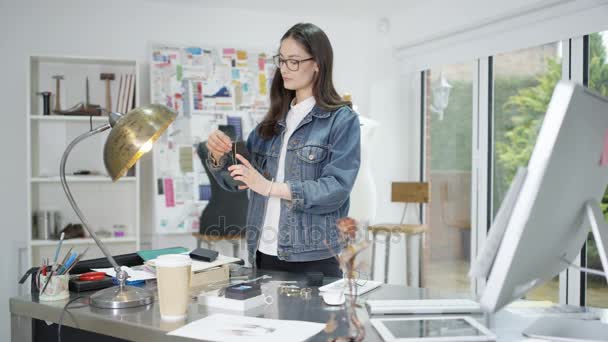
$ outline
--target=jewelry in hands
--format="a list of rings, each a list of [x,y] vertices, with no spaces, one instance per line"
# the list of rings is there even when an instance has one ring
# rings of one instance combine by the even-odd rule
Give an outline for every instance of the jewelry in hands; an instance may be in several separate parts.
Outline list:
[[[270,197],[270,195],[274,181],[274,178],[273,178],[270,183],[266,196],[266,197]]]

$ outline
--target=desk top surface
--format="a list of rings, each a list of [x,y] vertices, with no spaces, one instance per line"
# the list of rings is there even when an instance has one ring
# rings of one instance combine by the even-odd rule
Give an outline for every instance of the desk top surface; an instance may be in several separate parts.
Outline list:
[[[63,324],[72,327],[133,341],[192,341],[189,339],[167,336],[166,333],[188,323],[221,311],[208,308],[198,304],[194,297],[189,305],[186,322],[168,323],[161,320],[157,302],[145,307],[115,310],[94,308],[88,305],[88,295],[95,292],[85,293],[84,297],[73,302],[64,317]],[[344,336],[347,331],[343,307],[334,307],[325,305],[317,290],[313,289],[312,299],[303,299],[299,297],[289,297],[279,294],[278,286],[281,281],[304,280],[301,275],[273,272],[257,272],[271,275],[272,279],[263,286],[264,293],[273,297],[273,304],[246,313],[246,315],[274,319],[307,321],[325,323],[334,315],[338,322],[338,328],[331,336]],[[10,298],[10,310],[13,315],[28,317],[57,323],[66,301],[50,302],[39,302],[36,295],[29,295]],[[497,335],[499,341],[517,341],[522,339],[521,331],[531,324],[533,319],[520,317],[505,310],[495,315],[476,315],[476,319],[489,328]],[[384,285],[360,297],[359,304],[363,304],[369,299],[415,299],[438,298],[454,298],[453,294],[433,290],[392,285]],[[362,305],[358,310],[358,316],[365,325],[366,336],[365,341],[381,341],[380,337],[370,323],[366,309]],[[330,336],[321,331],[312,341],[327,341]],[[333,279],[325,279],[323,283],[329,283]],[[71,294],[71,298],[76,298],[79,294]]]

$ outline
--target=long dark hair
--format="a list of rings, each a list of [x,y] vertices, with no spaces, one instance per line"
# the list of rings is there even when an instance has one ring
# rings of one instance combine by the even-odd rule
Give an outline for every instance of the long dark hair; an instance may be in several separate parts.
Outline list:
[[[302,46],[314,59],[318,66],[319,70],[315,75],[313,82],[313,94],[317,106],[326,111],[333,111],[345,105],[352,107],[351,102],[343,100],[335,89],[332,78],[333,68],[333,50],[327,36],[320,28],[313,24],[309,23],[299,23],[290,28],[281,38],[281,42],[288,38],[292,38]],[[295,91],[286,89],[279,69],[277,69],[272,82],[270,93],[270,107],[268,112],[259,127],[259,132],[262,138],[269,138],[274,135],[278,134],[277,123],[281,118],[290,108],[290,104],[295,95]]]

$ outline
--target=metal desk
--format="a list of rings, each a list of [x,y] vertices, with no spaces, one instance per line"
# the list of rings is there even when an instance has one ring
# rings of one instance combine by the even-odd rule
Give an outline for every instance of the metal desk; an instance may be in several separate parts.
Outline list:
[[[168,336],[165,334],[183,325],[219,311],[211,311],[197,303],[194,298],[190,304],[186,321],[179,323],[166,323],[160,319],[159,306],[155,303],[146,307],[116,310],[98,309],[85,305],[89,299],[83,298],[75,301],[63,318],[63,325],[93,333],[105,335],[93,340],[102,340],[107,336],[127,340],[152,342],[157,341],[192,341],[188,339]],[[246,313],[249,315],[274,319],[297,320],[326,323],[334,313],[339,323],[337,331],[331,336],[340,336],[346,334],[347,324],[340,318],[344,318],[343,309],[325,305],[315,289],[311,299],[306,300],[298,297],[288,297],[278,294],[278,280],[303,280],[302,276],[293,274],[273,272],[262,272],[273,276],[271,282],[263,286],[264,292],[273,297],[274,303],[263,308],[261,312]],[[14,297],[10,299],[10,306],[12,329],[12,342],[32,341],[32,321],[39,320],[57,323],[66,301],[52,302],[39,302],[36,295]],[[498,341],[518,341],[522,339],[521,331],[531,324],[533,320],[522,318],[503,310],[494,317],[480,315],[476,318],[498,335]],[[449,295],[432,290],[391,285],[384,285],[360,298],[361,305],[367,299],[400,299],[447,298]],[[367,311],[362,307],[358,312],[359,318],[365,323],[366,331],[365,341],[382,341],[370,323]],[[315,341],[327,341],[328,335],[322,331],[311,340]],[[63,341],[69,340],[62,331]],[[324,283],[329,283],[333,279],[326,279]],[[72,298],[78,296],[72,293]]]

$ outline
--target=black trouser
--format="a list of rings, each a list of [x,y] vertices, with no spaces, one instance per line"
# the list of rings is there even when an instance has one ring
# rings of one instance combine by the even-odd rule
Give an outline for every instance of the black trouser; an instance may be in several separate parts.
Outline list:
[[[338,261],[335,257],[320,260],[305,262],[290,262],[281,260],[276,256],[267,255],[258,251],[256,253],[256,265],[258,269],[281,271],[303,274],[310,272],[322,272],[327,277],[342,277],[342,272],[340,269]]]

